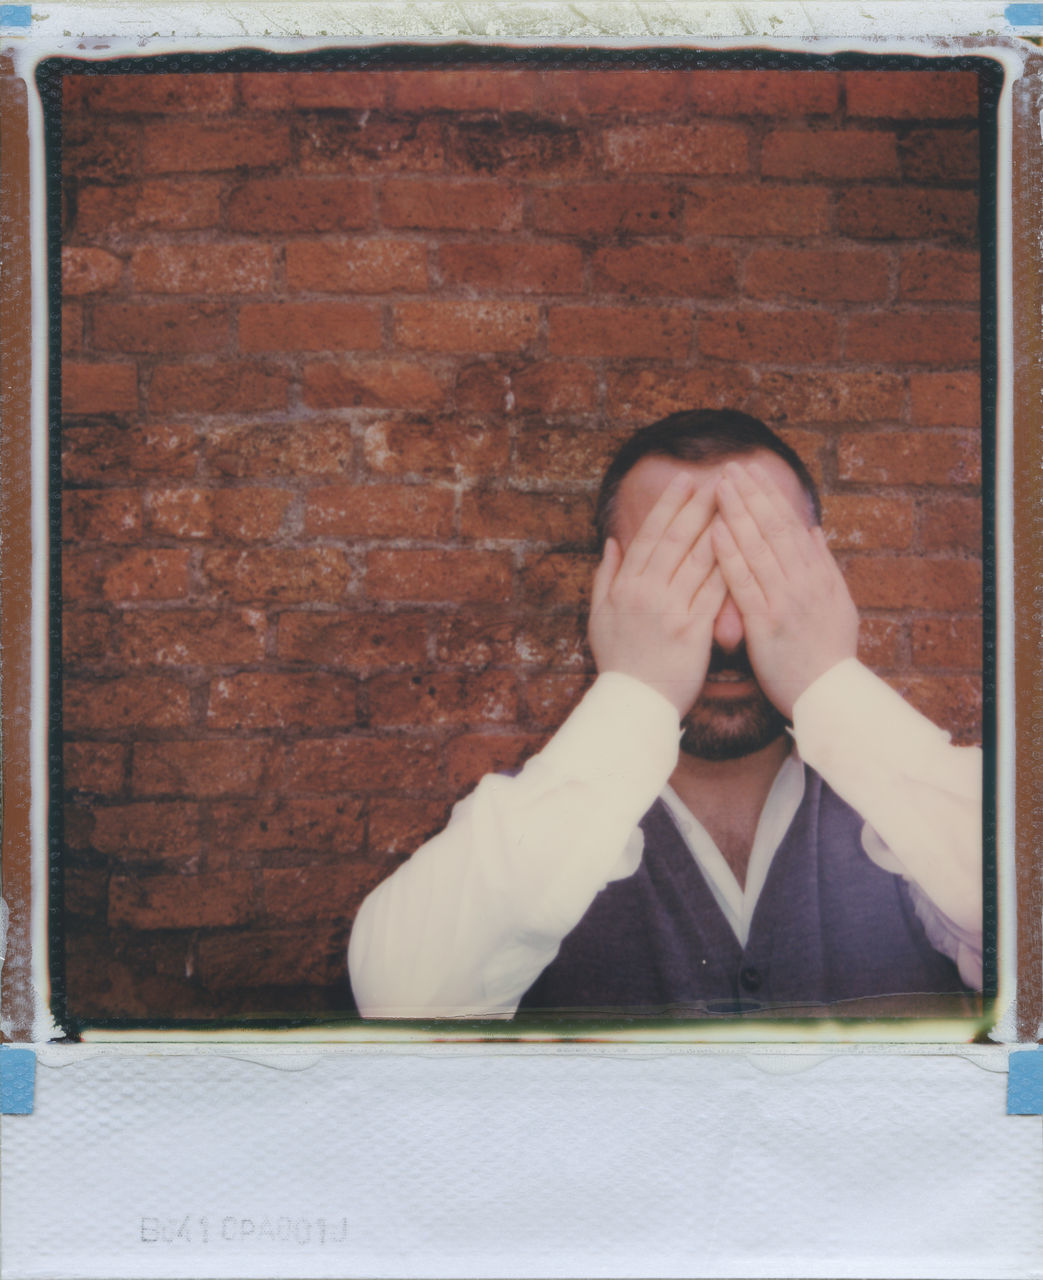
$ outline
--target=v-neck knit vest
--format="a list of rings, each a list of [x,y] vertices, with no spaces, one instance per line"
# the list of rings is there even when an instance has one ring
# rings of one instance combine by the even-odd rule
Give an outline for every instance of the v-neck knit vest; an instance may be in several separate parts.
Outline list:
[[[558,954],[523,997],[518,1012],[646,1015],[709,1016],[823,1005],[869,997],[930,993],[968,993],[953,962],[933,948],[917,915],[906,883],[872,863],[861,845],[862,818],[808,768],[804,797],[774,858],[754,911],[746,947],[738,941],[662,800],[656,802],[641,823],[646,843],[642,860],[634,875],[610,883],[599,893],[577,926],[564,938]]]

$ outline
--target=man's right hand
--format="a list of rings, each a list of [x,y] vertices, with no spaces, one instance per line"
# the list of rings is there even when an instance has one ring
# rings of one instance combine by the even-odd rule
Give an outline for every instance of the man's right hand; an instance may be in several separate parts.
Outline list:
[[[706,677],[715,619],[723,604],[727,590],[715,557],[709,527],[716,500],[713,484],[697,486],[693,476],[679,472],[663,492],[624,552],[616,538],[609,538],[593,584],[589,640],[599,671],[617,671],[642,681],[665,696],[683,718],[699,695]]]

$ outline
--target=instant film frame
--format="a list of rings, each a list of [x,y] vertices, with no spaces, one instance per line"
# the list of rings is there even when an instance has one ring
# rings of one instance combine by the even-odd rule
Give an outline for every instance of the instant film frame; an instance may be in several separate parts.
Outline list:
[[[1013,765],[1033,758],[1037,722],[1034,505],[1038,500],[1038,134],[1036,45],[991,16],[922,13],[919,26],[890,9],[872,30],[843,6],[795,40],[778,40],[774,10],[752,34],[728,8],[689,14],[643,14],[541,15],[536,37],[521,18],[490,9],[479,39],[442,14],[439,31],[413,31],[411,11],[396,13],[395,41],[436,50],[463,38],[462,60],[513,58],[505,43],[626,60],[636,48],[730,51],[776,48],[783,59],[897,56],[915,68],[935,58],[983,59],[998,69],[994,169],[996,256],[995,346],[985,323],[985,405],[996,412],[995,475],[985,448],[985,494],[995,497],[996,664],[998,842],[996,1004],[987,1026],[891,1028],[875,1045],[851,1056],[836,1028],[801,1028],[741,1029],[738,1045],[713,1044],[714,1028],[701,1027],[673,1048],[643,1027],[629,1050],[598,1029],[600,1044],[531,1047],[489,1043],[490,1027],[357,1028],[352,1046],[330,1047],[342,1029],[301,1025],[268,1037],[230,1026],[204,1037],[188,1026],[172,1041],[144,1019],[112,1045],[54,1044],[68,1029],[48,1002],[62,977],[45,944],[47,912],[60,901],[59,864],[47,860],[46,717],[48,572],[46,423],[60,408],[48,399],[43,335],[47,308],[41,115],[31,80],[42,58],[197,57],[248,46],[276,54],[386,44],[388,15],[353,12],[353,32],[308,43],[226,33],[223,13],[208,10],[197,33],[154,48],[142,26],[136,47],[63,35],[84,25],[71,11],[45,15],[23,43],[15,25],[3,81],[4,365],[4,896],[8,914],[2,1030],[10,1045],[35,1047],[38,1091],[35,1115],[4,1118],[5,1259],[10,1275],[657,1274],[741,1275],[1030,1274],[1038,1253],[1039,1119],[1006,1119],[1001,1094],[1011,1047],[1035,1041],[1040,1027],[1040,902],[1031,773]],[[722,1159],[741,1181],[763,1167],[773,1198],[769,1220],[750,1235],[728,1201],[713,1197],[688,1217],[663,1186],[700,1186]],[[223,1134],[202,1164],[196,1155],[157,1174],[118,1139],[121,1127],[171,1140],[170,1109],[181,1090],[192,1109],[180,1125],[196,1146]],[[943,1188],[925,1205],[917,1233],[873,1186],[898,1152],[907,1166],[900,1196],[916,1199],[929,1175]],[[303,1150],[293,1126],[313,1110],[350,1120],[361,1150],[381,1152],[374,1167],[308,1124]],[[96,1186],[69,1179],[57,1153],[75,1124],[98,1159]],[[258,1169],[270,1150],[252,1137],[260,1115],[275,1120],[274,1150],[295,1191]],[[63,1241],[42,1188],[49,1176],[76,1224],[77,1242]],[[999,1233],[987,1246],[968,1222],[971,1205],[988,1207]],[[567,1198],[596,1191],[599,1207],[563,1216],[548,1190]],[[616,1121],[634,1087],[641,1091],[646,1129]],[[526,1127],[536,1121],[558,1173],[550,1182]],[[827,1178],[826,1206],[840,1223],[831,1233],[808,1200]],[[733,1139],[735,1111],[753,1117],[765,1140]],[[959,1132],[994,1152],[971,1174]],[[439,1223],[447,1199],[457,1209],[483,1201],[489,1211]],[[668,1140],[680,1107],[692,1117],[680,1152]],[[479,1154],[492,1130],[515,1167]],[[398,1176],[418,1211],[402,1216],[390,1187]],[[0,1052],[7,1092],[17,1047]],[[444,1143],[460,1160],[423,1164]],[[867,1160],[836,1154],[850,1142]],[[781,1178],[801,1191],[777,1198]],[[880,1246],[885,1220],[896,1238]],[[953,1135],[953,1113],[968,1127]]]

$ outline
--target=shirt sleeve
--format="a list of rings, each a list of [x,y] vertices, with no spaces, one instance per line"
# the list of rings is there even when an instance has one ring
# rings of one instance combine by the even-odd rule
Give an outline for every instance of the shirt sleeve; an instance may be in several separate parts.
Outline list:
[[[636,871],[643,847],[637,825],[666,782],[677,761],[679,725],[676,709],[655,690],[621,673],[602,673],[551,741],[514,778],[490,774],[455,808],[448,826],[367,897],[352,929],[348,959],[354,997],[363,1016],[389,1018],[511,1017],[525,991],[556,954],[561,942],[606,883]]]
[[[982,926],[982,757],[979,749],[953,747],[947,733],[931,723],[856,659],[848,659],[832,668],[800,696],[793,709],[794,735],[801,755],[867,823],[862,842],[869,856],[884,869],[903,876],[910,884],[916,909],[934,947],[953,958],[968,985],[981,986]]]

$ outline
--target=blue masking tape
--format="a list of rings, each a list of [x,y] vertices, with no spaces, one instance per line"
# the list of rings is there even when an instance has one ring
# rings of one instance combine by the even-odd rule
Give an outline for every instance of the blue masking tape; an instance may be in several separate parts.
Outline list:
[[[8,1045],[0,1045],[0,1114],[23,1115],[32,1114],[34,1105],[35,1054],[32,1050],[16,1048]]]
[[[0,27],[30,28],[31,24],[31,6],[27,5],[0,5]]]
[[[1003,14],[1010,25],[1016,27],[1034,27],[1043,26],[1043,4],[1037,3],[1016,3],[1006,6]]]
[[[1012,1051],[1009,1057],[1009,1066],[1007,1112],[1012,1115],[1043,1115],[1043,1048]]]

